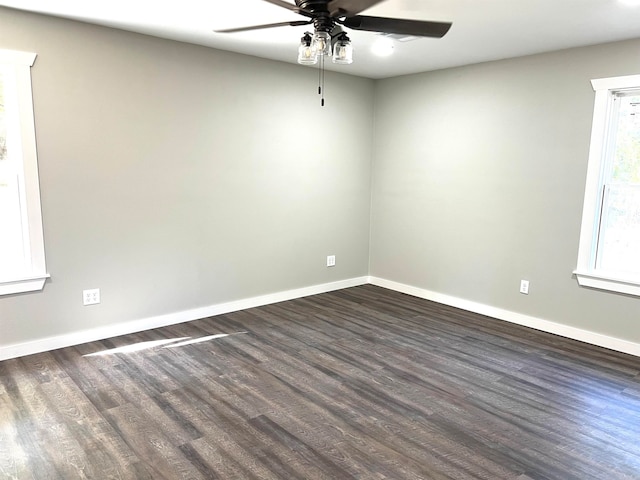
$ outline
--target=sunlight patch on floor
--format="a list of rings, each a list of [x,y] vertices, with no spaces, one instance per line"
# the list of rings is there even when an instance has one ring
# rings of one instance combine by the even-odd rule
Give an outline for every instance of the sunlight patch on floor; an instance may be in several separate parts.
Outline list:
[[[159,347],[168,348],[172,348],[181,347],[204,342],[235,335],[249,333],[246,331],[229,334],[218,334],[202,337],[195,338],[191,337],[180,337],[176,338],[141,342],[133,344],[83,355],[83,357],[103,356],[124,353],[132,353]]]

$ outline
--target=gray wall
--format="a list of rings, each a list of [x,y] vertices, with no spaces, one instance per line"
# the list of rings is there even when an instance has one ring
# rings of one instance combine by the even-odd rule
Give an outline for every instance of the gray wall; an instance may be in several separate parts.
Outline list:
[[[315,70],[0,8],[0,47],[39,53],[32,71],[48,271],[53,275],[42,293],[0,297],[0,346],[369,274],[370,275],[640,343],[638,299],[580,288],[574,278],[593,102],[590,78],[636,73],[640,41],[597,46],[374,82],[328,72],[329,95],[325,109],[318,107]],[[81,290],[101,287],[103,303],[94,307],[81,306]],[[323,124],[323,135],[304,141],[299,136],[306,123]],[[531,280],[530,296],[517,293],[521,278]],[[324,266],[326,254],[337,254],[338,265],[330,270]]]
[[[0,347],[41,338],[359,276],[367,275],[373,102],[373,81],[327,72],[327,107],[319,107],[316,70],[98,27],[0,8],[0,47],[38,53],[32,75],[47,263],[51,278],[42,292],[0,298]],[[80,293],[87,288],[101,288],[102,304],[83,308]],[[325,267],[327,254],[337,255],[336,268]]]
[[[640,40],[552,53],[380,81],[376,83],[370,275],[440,293],[640,343],[639,299],[579,287],[572,273],[576,264],[594,96],[589,79],[639,73]],[[519,293],[519,279],[531,280],[529,296]]]

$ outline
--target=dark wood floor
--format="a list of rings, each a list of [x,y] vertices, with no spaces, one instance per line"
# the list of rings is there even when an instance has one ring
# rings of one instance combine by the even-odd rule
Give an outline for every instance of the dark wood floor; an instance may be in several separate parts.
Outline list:
[[[61,350],[0,362],[0,478],[5,479],[391,479],[500,479],[537,480],[640,479],[640,358],[612,352],[371,286],[362,286]]]

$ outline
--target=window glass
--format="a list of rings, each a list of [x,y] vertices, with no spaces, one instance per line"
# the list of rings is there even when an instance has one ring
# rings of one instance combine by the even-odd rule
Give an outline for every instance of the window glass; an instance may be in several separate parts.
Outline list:
[[[5,101],[6,81],[2,71],[0,69],[0,224],[2,228],[0,236],[0,270],[4,276],[25,270],[25,263],[24,240],[22,232],[22,226],[20,198],[19,177],[16,161],[12,156],[9,147],[14,141],[8,140],[7,117],[12,111],[7,112],[8,106]],[[7,98],[13,93],[9,90]]]
[[[40,290],[49,276],[46,271],[35,136],[33,104],[31,89],[31,68],[37,56],[33,53],[21,52],[9,50],[0,50],[0,295],[11,294]]]
[[[599,239],[597,253],[596,268],[615,273],[640,273],[640,94],[615,95],[610,124],[611,147],[608,153],[609,160],[604,180]]]

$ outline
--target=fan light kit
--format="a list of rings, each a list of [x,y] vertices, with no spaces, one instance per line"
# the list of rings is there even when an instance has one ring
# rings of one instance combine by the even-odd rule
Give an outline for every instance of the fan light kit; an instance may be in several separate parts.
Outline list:
[[[298,63],[304,65],[314,65],[318,63],[318,57],[332,55],[332,62],[338,64],[351,64],[353,61],[353,50],[351,42],[346,33],[341,32],[338,36],[333,47],[333,54],[331,50],[332,39],[327,37],[329,33],[321,32],[312,35],[310,32],[306,32],[302,38],[298,51]]]
[[[295,0],[295,4],[282,0],[262,0],[275,5],[287,9],[309,19],[220,30],[216,33],[231,33],[286,26],[299,26],[313,24],[313,33],[305,32],[298,48],[298,63],[305,65],[320,65],[320,82],[319,93],[323,95],[324,71],[324,59],[330,55],[334,64],[351,64],[353,60],[353,49],[350,39],[341,27],[345,27],[349,29],[376,32],[396,36],[428,37],[441,38],[449,31],[452,23],[367,16],[359,15],[359,13],[386,0]],[[323,96],[321,104],[325,105]]]

